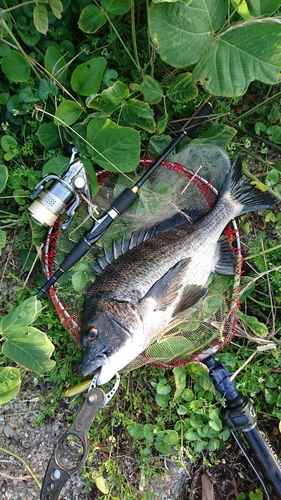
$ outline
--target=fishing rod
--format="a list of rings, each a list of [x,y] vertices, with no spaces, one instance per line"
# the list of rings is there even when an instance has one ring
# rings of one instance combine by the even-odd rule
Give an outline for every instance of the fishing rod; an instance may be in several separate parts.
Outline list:
[[[232,434],[243,453],[259,479],[266,495],[267,500],[270,500],[270,494],[268,490],[268,483],[272,486],[279,499],[281,499],[281,465],[279,460],[269,446],[266,439],[260,431],[257,425],[257,415],[252,403],[243,395],[237,390],[236,385],[224,363],[217,361],[211,356],[202,361],[209,368],[209,375],[213,382],[215,387],[226,399],[227,403],[222,414],[223,419],[230,429]]]
[[[61,263],[57,270],[38,292],[36,296],[38,300],[49,288],[55,284],[59,277],[70,269],[81,259],[85,256],[93,245],[100,239],[111,224],[117,217],[125,212],[132,204],[136,200],[138,191],[168,155],[185,136],[192,136],[196,127],[205,120],[212,110],[212,105],[208,102],[204,102],[201,106],[187,122],[184,126],[183,129],[160,156],[137,182],[130,188],[125,188],[122,192],[112,203],[108,211],[100,218],[95,220],[94,225],[90,231],[86,232]],[[74,196],[75,200],[67,212],[70,217],[63,227],[64,229],[73,218],[75,211],[79,204],[79,198],[76,191],[85,191],[87,184],[85,180],[85,170],[82,162],[77,160],[70,168],[73,172],[70,177],[69,170],[62,179],[56,176],[48,176],[39,183],[36,187],[36,191],[31,197],[33,200],[43,189],[44,183],[53,179],[54,183],[45,196],[44,192],[39,202],[35,201],[29,208],[30,213],[35,221],[42,225],[53,225],[48,221],[46,224],[43,219],[42,208],[44,203],[44,214],[46,209],[51,213],[50,217],[52,221],[56,220],[61,211]],[[86,197],[89,198],[89,194],[86,190]],[[74,152],[72,158],[74,160]],[[55,211],[55,218],[53,215]]]

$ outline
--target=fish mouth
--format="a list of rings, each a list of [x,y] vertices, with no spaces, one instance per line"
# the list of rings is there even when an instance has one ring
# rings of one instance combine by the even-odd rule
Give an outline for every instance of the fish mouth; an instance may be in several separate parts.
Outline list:
[[[106,354],[102,354],[89,361],[85,361],[82,365],[82,369],[81,369],[83,376],[87,376],[92,373],[96,371],[100,368],[106,363],[107,356]]]

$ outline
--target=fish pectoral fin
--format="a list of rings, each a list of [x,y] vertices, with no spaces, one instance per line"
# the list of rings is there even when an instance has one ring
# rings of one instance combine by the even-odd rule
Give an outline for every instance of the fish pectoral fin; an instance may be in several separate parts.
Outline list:
[[[201,287],[203,286],[193,285],[187,285],[183,291],[182,296],[175,309],[173,313],[173,317],[175,317],[181,314],[198,303],[207,293],[208,289]]]
[[[141,300],[142,304],[146,299],[153,299],[155,304],[155,310],[164,310],[176,299],[177,293],[181,285],[181,281],[191,260],[190,258],[180,260],[177,264],[172,267],[157,281],[154,284],[146,294]]]
[[[234,275],[235,273],[236,258],[227,237],[222,234],[218,241],[218,245],[217,249],[218,255],[218,259],[217,263],[215,267],[215,272],[226,275]]]

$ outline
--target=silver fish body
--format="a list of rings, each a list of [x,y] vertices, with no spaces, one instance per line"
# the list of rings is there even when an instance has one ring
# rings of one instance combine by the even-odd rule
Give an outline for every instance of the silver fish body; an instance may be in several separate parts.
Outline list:
[[[269,194],[262,192],[249,184],[242,175],[242,161],[238,158],[232,167],[216,204],[206,215],[193,222],[187,221],[159,233],[120,255],[106,266],[86,295],[84,304],[81,333],[82,355],[82,372],[85,376],[99,368],[98,385],[104,384],[142,352],[157,338],[157,334],[179,315],[197,303],[207,292],[205,285],[210,275],[215,272],[226,274],[234,274],[235,259],[227,239],[221,234],[230,220],[246,212],[275,205],[277,200]]]

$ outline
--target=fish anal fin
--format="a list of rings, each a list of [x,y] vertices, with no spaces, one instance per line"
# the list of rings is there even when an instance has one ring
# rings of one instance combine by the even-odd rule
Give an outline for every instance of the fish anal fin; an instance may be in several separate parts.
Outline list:
[[[236,258],[229,242],[226,236],[222,235],[219,239],[217,248],[218,256],[218,260],[215,267],[215,272],[226,275],[234,275],[235,273]]]
[[[141,303],[148,299],[153,299],[155,306],[155,310],[164,310],[176,299],[178,291],[181,285],[181,281],[189,265],[191,258],[187,258],[180,261],[172,267],[157,281],[153,285],[146,294],[141,300]]]
[[[183,291],[181,298],[176,307],[173,313],[173,317],[175,317],[181,314],[198,303],[207,293],[208,289],[201,287],[203,286],[195,285],[187,285]]]

